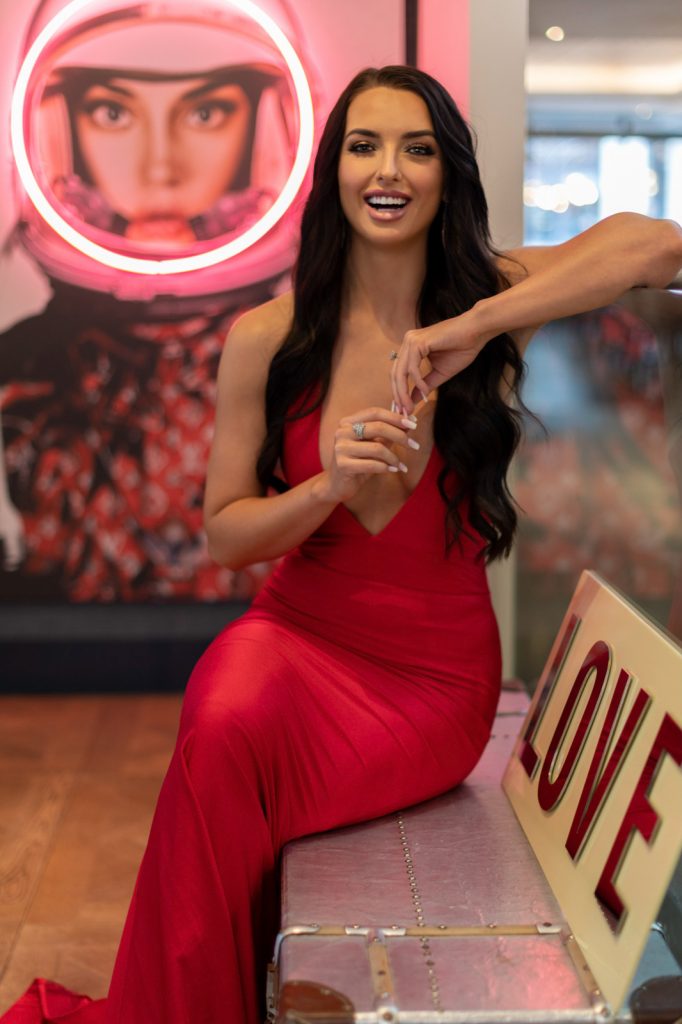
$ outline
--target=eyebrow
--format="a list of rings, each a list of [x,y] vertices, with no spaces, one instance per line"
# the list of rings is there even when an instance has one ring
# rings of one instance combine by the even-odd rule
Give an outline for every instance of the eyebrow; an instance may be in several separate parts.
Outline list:
[[[426,136],[429,136],[435,139],[435,133],[429,129],[421,130],[405,132],[401,136],[402,139],[408,139]],[[345,138],[347,138],[353,134],[360,134],[372,138],[380,138],[380,133],[369,129],[359,128],[357,129],[353,129],[346,134]]]
[[[243,87],[237,82],[227,80],[220,82],[208,81],[197,86],[183,94],[183,100],[192,100],[227,87],[229,88],[235,86],[243,91]]]
[[[193,100],[227,86],[228,87],[239,84],[231,81],[217,83],[213,80],[204,82],[182,94],[182,100]],[[102,88],[123,96],[130,98],[134,98],[136,93],[122,86],[115,84],[109,77],[100,81],[94,82],[89,86],[87,91],[94,88]]]
[[[91,89],[102,88],[127,97],[132,98],[133,94],[131,91],[121,86],[114,84],[110,78],[106,78],[99,81],[95,81],[89,84],[86,90],[88,93]]]

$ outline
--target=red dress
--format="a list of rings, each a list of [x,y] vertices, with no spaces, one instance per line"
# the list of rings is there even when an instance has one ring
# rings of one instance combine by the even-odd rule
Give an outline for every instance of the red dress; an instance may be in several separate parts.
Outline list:
[[[163,784],[117,958],[108,998],[92,1002],[40,981],[1,1020],[1,1024],[65,1021],[79,1024],[260,1024],[264,1015],[265,970],[277,927],[277,863],[282,845],[297,837],[379,816],[443,792],[466,777],[479,759],[490,733],[500,686],[499,642],[478,540],[466,539],[446,556],[444,546],[444,506],[436,485],[442,457],[434,448],[422,477],[408,500],[381,533],[372,536],[344,506],[338,506],[314,534],[283,560],[247,613],[217,636],[198,663],[187,686],[175,752]],[[282,462],[292,485],[319,472],[319,410],[287,429]]]

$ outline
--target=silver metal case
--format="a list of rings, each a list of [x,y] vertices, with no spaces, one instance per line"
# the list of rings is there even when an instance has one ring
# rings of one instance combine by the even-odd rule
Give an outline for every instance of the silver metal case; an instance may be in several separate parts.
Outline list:
[[[491,740],[478,767],[464,784],[434,800],[370,822],[297,840],[284,848],[282,866],[282,922],[270,971],[268,1002],[270,1020],[292,1024],[365,1022],[369,1024],[474,1024],[536,1024],[647,1020],[675,1021],[676,1017],[634,1017],[628,1005],[616,1018],[605,1003],[499,783],[529,702],[522,691],[503,691]],[[648,977],[664,975],[682,982],[680,969],[659,932],[654,931],[633,987],[635,992]]]

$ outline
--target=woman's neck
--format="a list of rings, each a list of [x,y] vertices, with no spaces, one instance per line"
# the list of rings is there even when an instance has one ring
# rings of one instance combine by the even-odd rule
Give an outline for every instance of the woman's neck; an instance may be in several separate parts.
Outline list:
[[[410,247],[383,248],[368,244],[356,237],[351,244],[345,277],[344,312],[348,318],[370,318],[380,325],[387,334],[401,335],[407,330],[417,326],[417,311],[426,269],[426,249],[422,240]]]

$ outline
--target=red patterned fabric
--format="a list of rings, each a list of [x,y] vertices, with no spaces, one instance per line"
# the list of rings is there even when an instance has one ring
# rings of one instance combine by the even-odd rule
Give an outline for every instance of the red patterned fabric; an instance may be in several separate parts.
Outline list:
[[[67,342],[58,379],[15,381],[0,393],[6,435],[5,454],[12,498],[23,519],[26,535],[26,558],[20,573],[45,583],[48,597],[61,595],[74,602],[215,600],[254,595],[265,573],[263,566],[238,575],[213,563],[208,556],[202,522],[203,487],[213,428],[217,365],[232,317],[210,320],[204,316],[173,323],[128,325],[116,332],[95,328],[83,328]],[[42,369],[39,361],[30,373],[38,377]]]

